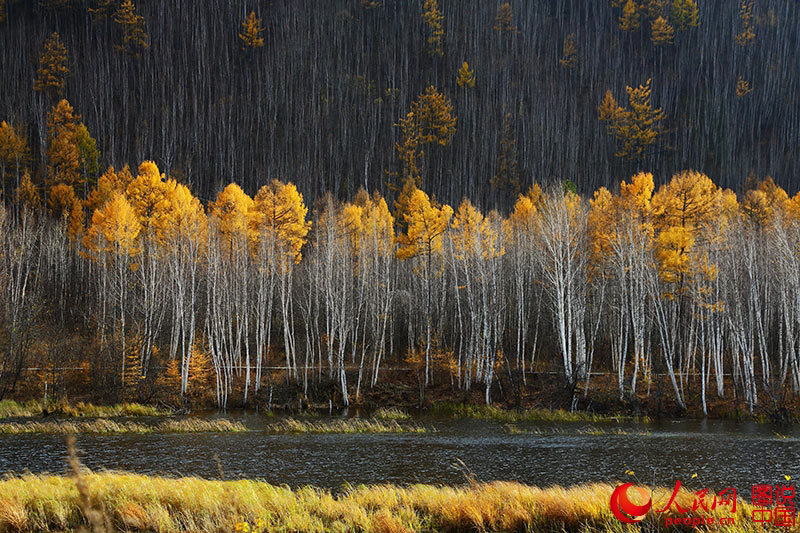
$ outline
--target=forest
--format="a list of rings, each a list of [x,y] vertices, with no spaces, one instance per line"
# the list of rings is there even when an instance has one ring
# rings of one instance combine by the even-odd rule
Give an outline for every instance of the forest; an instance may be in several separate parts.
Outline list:
[[[262,402],[278,383],[297,391],[304,400],[357,404],[366,392],[387,383],[413,383],[421,397],[434,386],[474,394],[487,404],[518,398],[543,375],[555,376],[568,408],[585,408],[602,376],[610,377],[616,402],[629,407],[666,395],[678,413],[728,399],[750,411],[784,409],[800,395],[800,202],[795,161],[800,117],[798,73],[798,3],[777,1],[704,2],[692,0],[497,2],[357,0],[327,2],[40,0],[0,0],[0,183],[0,397],[40,394],[46,383],[53,395],[89,394],[105,400],[169,398],[212,402],[221,407]]]

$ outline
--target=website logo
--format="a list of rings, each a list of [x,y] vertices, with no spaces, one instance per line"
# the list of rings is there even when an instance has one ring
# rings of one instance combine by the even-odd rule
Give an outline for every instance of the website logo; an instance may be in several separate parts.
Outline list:
[[[634,487],[634,483],[630,482],[619,486],[613,491],[610,501],[610,508],[615,517],[624,523],[631,524],[637,523],[641,521],[650,509],[652,505],[652,500],[647,490],[641,487]],[[638,491],[642,499],[646,499],[646,503],[641,505],[634,504],[628,497],[628,489],[633,487]]]

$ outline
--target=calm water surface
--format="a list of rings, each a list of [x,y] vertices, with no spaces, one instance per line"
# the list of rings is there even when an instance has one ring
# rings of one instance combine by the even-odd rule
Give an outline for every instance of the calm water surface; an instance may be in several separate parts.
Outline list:
[[[243,421],[252,431],[245,434],[198,434],[79,436],[78,443],[84,464],[95,470],[122,470],[148,474],[187,475],[218,479],[217,454],[226,478],[256,478],[293,487],[308,485],[337,488],[346,483],[427,483],[442,484],[463,483],[466,478],[463,464],[479,480],[513,480],[541,486],[622,479],[630,479],[624,472],[632,469],[640,482],[672,486],[677,478],[687,483],[693,473],[699,474],[692,484],[717,490],[734,485],[743,495],[755,483],[779,483],[785,474],[800,480],[800,428],[727,421],[670,421],[641,425],[607,423],[591,425],[611,432],[620,427],[629,434],[584,435],[587,423],[520,423],[518,429],[537,430],[539,434],[509,434],[503,424],[492,421],[418,417],[414,421],[437,430],[422,434],[268,435],[262,429],[278,419],[252,413],[229,413],[225,416]],[[0,435],[0,472],[65,472],[63,435]]]

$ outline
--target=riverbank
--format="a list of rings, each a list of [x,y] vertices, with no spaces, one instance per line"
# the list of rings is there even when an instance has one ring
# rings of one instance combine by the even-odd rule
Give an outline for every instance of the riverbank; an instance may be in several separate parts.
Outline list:
[[[368,531],[373,532],[434,531],[627,531],[609,509],[610,497],[616,485],[607,483],[541,488],[510,482],[471,483],[463,486],[385,485],[349,487],[337,493],[310,487],[294,490],[253,480],[215,481],[192,478],[175,479],[122,473],[83,473],[79,479],[72,477],[28,475],[0,480],[0,531],[71,531],[87,524],[86,517],[110,531],[181,531],[214,532],[243,530],[246,522],[248,531]],[[757,531],[750,517],[751,507],[740,499],[733,514],[728,507],[719,507],[707,516],[734,518],[737,525],[715,527],[714,531],[738,532]],[[670,512],[661,515],[650,512],[642,523],[647,531],[676,531],[675,526],[665,527],[665,519],[689,516]],[[655,488],[651,493],[656,506],[668,502],[673,489]],[[691,509],[693,494],[682,489],[675,502]]]

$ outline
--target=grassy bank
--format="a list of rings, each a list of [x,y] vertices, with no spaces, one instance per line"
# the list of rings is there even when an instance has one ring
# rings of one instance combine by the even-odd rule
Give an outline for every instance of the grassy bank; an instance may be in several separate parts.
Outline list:
[[[100,406],[89,403],[79,402],[74,405],[62,402],[54,403],[48,403],[47,410],[40,401],[32,400],[20,403],[12,400],[2,400],[0,404],[0,418],[40,416],[47,413],[67,417],[83,417],[102,418],[126,416],[165,416],[173,414],[172,410],[135,403],[125,403],[106,406]]]
[[[132,433],[138,434],[157,433],[189,433],[212,432],[243,432],[248,430],[242,423],[224,419],[214,419],[208,420],[193,418],[177,420],[168,420],[155,424],[148,424],[126,421],[116,421],[101,419],[89,421],[58,421],[14,423],[16,422],[0,423],[0,434],[48,433],[53,434],[109,434]]]
[[[256,481],[208,481],[195,478],[171,479],[119,473],[82,474],[77,485],[75,478],[29,475],[0,481],[0,531],[70,531],[86,523],[84,516],[90,516],[96,525],[105,523],[108,530],[128,531],[199,532],[235,531],[239,523],[248,522],[250,531],[358,531],[381,532],[432,531],[626,531],[608,509],[613,484],[589,484],[566,488],[554,487],[543,489],[511,482],[477,483],[460,487],[421,485],[402,487],[393,485],[361,486],[337,494],[309,487],[296,490]],[[737,527],[715,527],[714,531],[741,532],[757,530],[750,519],[751,507],[740,499],[735,516],[719,507],[717,517],[735,517]],[[651,513],[631,531],[665,531],[664,516]],[[657,488],[653,494],[656,505],[664,505],[671,495],[671,489]],[[691,508],[692,494],[684,489],[676,499],[681,506]]]
[[[471,418],[493,420],[506,423],[531,422],[587,422],[591,423],[612,422],[641,422],[646,423],[651,420],[647,417],[634,417],[622,415],[604,415],[581,411],[568,411],[560,409],[542,409],[534,408],[522,410],[514,410],[504,409],[493,406],[459,403],[440,402],[433,406],[433,413],[439,416],[449,416],[455,418]]]
[[[318,421],[300,420],[293,418],[286,418],[267,427],[267,431],[271,433],[375,433],[420,433],[428,431],[425,427],[414,424],[400,424],[394,420],[385,420],[363,419],[356,418]]]

